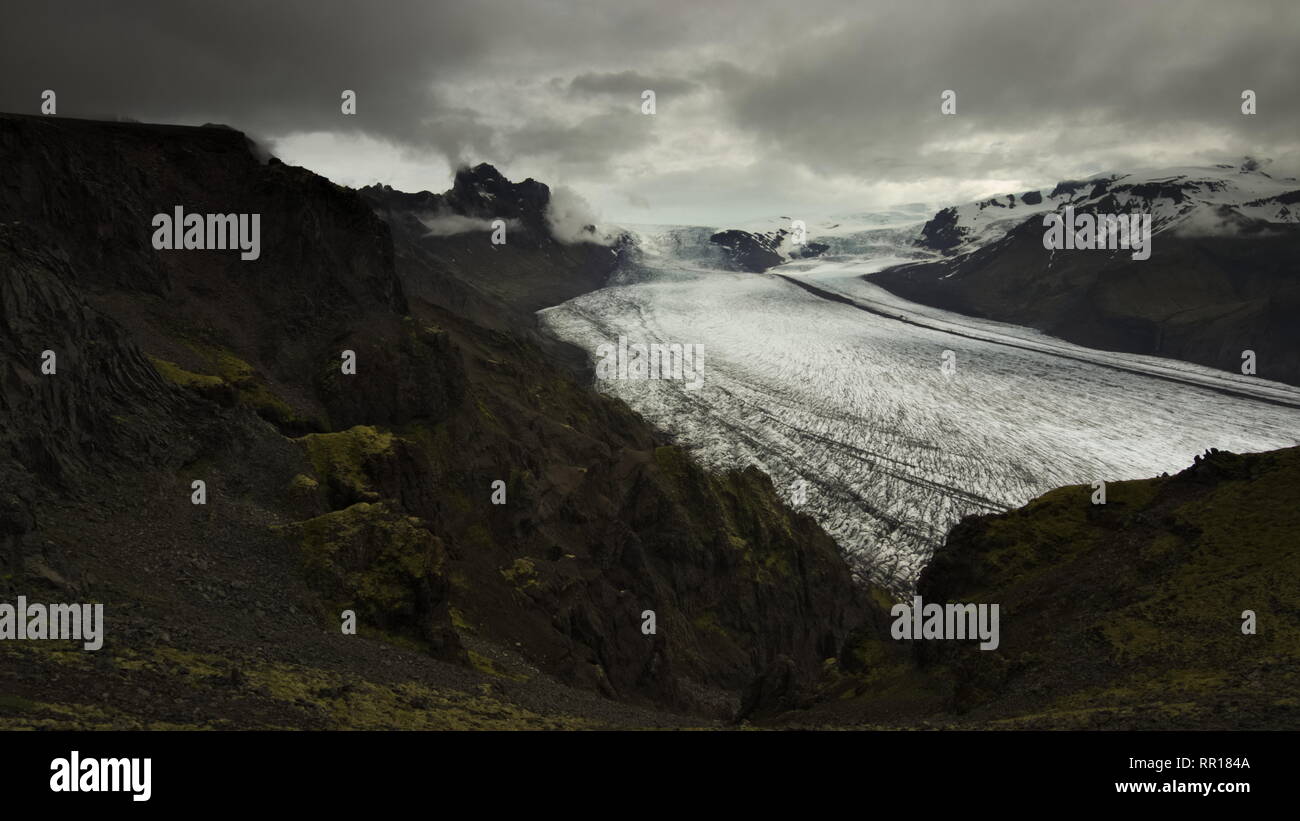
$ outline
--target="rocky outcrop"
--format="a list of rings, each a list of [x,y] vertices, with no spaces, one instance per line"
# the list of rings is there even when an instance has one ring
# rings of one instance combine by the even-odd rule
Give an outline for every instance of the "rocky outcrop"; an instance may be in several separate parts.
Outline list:
[[[948,252],[958,247],[968,233],[959,223],[956,208],[948,207],[941,210],[923,225],[918,244],[929,249],[942,252]]]
[[[734,270],[762,273],[770,268],[793,259],[815,257],[825,252],[830,247],[823,243],[807,242],[797,245],[786,243],[790,232],[785,229],[758,233],[730,228],[712,235],[709,241],[721,247],[726,263]]]
[[[534,312],[603,286],[629,247],[630,239],[622,236],[609,244],[593,235],[591,242],[562,242],[554,238],[546,217],[551,200],[549,187],[533,180],[513,183],[488,164],[458,170],[451,190],[443,194],[399,192],[387,186],[368,186],[358,192],[391,229],[397,248],[397,267],[409,297],[447,309],[481,326],[522,336],[536,344],[551,347],[554,342],[536,333]],[[504,229],[504,243],[491,241],[498,219]],[[577,359],[577,351],[568,351],[569,358]]]
[[[786,260],[775,249],[779,239],[768,236],[758,236],[746,231],[732,229],[713,234],[709,241],[722,247],[730,265],[738,270],[760,273]]]

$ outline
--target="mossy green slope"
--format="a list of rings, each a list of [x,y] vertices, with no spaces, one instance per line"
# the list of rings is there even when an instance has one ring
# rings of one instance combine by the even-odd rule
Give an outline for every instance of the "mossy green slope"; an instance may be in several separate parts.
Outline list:
[[[1213,451],[1176,476],[1108,484],[1106,503],[1093,505],[1091,486],[1060,487],[1008,514],[969,518],[958,525],[922,576],[917,590],[926,602],[999,603],[1001,646],[988,652],[959,642],[892,642],[913,645],[903,664],[886,652],[892,640],[878,630],[859,640],[860,651],[893,660],[891,682],[910,681],[919,685],[911,700],[861,678],[853,683],[854,714],[863,720],[949,723],[961,726],[1183,729],[1300,728],[1300,448],[1244,455]],[[1255,614],[1255,634],[1243,632],[1245,611]],[[892,697],[895,713],[875,709]]]

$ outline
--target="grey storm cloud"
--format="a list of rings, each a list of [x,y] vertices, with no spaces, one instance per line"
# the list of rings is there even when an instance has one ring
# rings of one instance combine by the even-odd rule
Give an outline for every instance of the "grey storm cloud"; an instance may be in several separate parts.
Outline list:
[[[697,85],[688,80],[666,77],[655,78],[630,70],[614,73],[601,73],[591,72],[578,75],[568,82],[570,91],[584,94],[621,96],[625,97],[638,96],[645,90],[654,90],[657,96],[661,94],[682,94],[697,90]]]
[[[575,185],[597,204],[619,209],[648,201],[672,214],[784,213],[787,204],[841,206],[878,197],[941,200],[993,185],[1047,184],[1066,176],[1139,165],[1184,164],[1245,154],[1274,157],[1279,171],[1299,165],[1300,2],[1273,0],[1231,4],[1212,0],[1103,0],[1080,5],[1019,0],[914,0],[910,2],[731,0],[393,2],[140,2],[58,2],[11,4],[0,27],[0,110],[36,113],[42,89],[56,90],[60,115],[188,123],[223,122],[276,144],[296,134],[333,135],[313,156],[314,169],[347,182],[370,166],[353,138],[375,139],[413,157],[443,158],[445,167],[480,161],[499,163],[507,173]],[[358,92],[357,116],[340,114],[341,90]],[[1258,93],[1258,115],[1240,114],[1242,89]],[[640,115],[640,92],[655,89],[658,113]],[[957,92],[957,115],[940,114],[940,92]]]
[[[948,170],[1012,168],[1026,159],[1022,148],[1000,140],[1007,133],[1038,131],[1044,136],[1032,150],[1052,157],[1098,149],[1123,152],[1126,146],[1159,135],[1177,144],[1189,126],[1212,128],[1243,146],[1293,147],[1300,118],[1297,89],[1300,52],[1291,45],[1300,26],[1300,6],[1290,2],[1238,5],[1187,3],[1094,3],[1030,7],[1022,2],[984,2],[974,14],[966,3],[892,5],[859,22],[816,36],[749,73],[731,68],[731,93],[719,98],[737,125],[788,156],[797,157],[825,172],[855,168],[872,175],[887,167],[913,174]],[[903,166],[874,162],[904,146],[923,146],[951,139],[971,146],[964,150],[938,151]],[[1258,93],[1261,115],[1246,118],[1239,111],[1244,88]],[[957,92],[957,115],[946,118],[940,111],[940,95],[945,89]],[[917,14],[916,6],[943,13]],[[1103,131],[1110,144],[1096,144]]]
[[[554,120],[543,120],[527,122],[503,135],[502,143],[509,157],[551,155],[574,166],[603,163],[611,157],[655,141],[655,133],[639,120],[640,116],[635,107],[629,106],[622,109],[607,110],[572,123],[565,123]]]
[[[434,25],[427,4],[399,1],[382,7],[350,2],[218,3],[171,0],[163,2],[68,3],[55,1],[6,9],[0,40],[7,69],[0,75],[0,108],[31,113],[41,89],[56,90],[60,115],[188,122],[222,122],[258,134],[332,129],[369,131],[387,139],[451,151],[490,139],[474,113],[445,103],[432,80],[444,72],[471,68],[485,48],[491,28],[468,11],[467,4],[449,4],[437,10],[442,24]],[[340,96],[345,88],[357,92],[359,117],[341,117]]]

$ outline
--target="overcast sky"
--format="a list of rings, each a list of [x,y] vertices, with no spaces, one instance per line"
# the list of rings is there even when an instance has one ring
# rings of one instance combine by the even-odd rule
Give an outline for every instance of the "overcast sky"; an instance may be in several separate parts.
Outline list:
[[[490,161],[513,179],[529,177],[580,191],[605,221],[732,224],[766,216],[836,214],[911,202],[939,205],[1051,184],[1061,179],[1139,166],[1205,164],[1252,154],[1293,175],[1300,166],[1300,2],[1292,0],[1134,2],[766,0],[383,2],[63,2],[44,0],[7,6],[0,29],[0,110],[38,113],[42,89],[56,90],[59,115],[186,123],[224,122],[260,139],[283,159],[354,187],[381,180],[404,190],[445,190],[457,164]],[[1241,115],[1242,89],[1258,93],[1258,114]],[[357,91],[357,115],[340,112],[342,89]],[[940,114],[940,94],[956,91],[956,116]],[[656,114],[640,113],[645,88],[657,92]]]

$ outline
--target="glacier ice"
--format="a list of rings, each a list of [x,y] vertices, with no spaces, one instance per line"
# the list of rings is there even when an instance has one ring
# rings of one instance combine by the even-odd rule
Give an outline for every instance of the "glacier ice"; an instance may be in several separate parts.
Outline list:
[[[1182,469],[1204,450],[1259,451],[1300,444],[1300,389],[1171,360],[1086,349],[1021,327],[966,317],[902,300],[861,277],[914,254],[900,243],[896,251],[787,264],[762,275],[713,270],[680,229],[655,235],[643,227],[640,246],[647,250],[607,287],[538,313],[547,331],[592,352],[623,335],[637,342],[702,345],[709,355],[702,388],[692,391],[675,381],[605,380],[598,388],[623,400],[715,470],[755,465],[768,473],[789,502],[798,481],[806,482],[805,508],[837,540],[859,574],[905,592],[952,525],[967,515],[1008,510],[1056,486],[1148,477]],[[940,370],[945,350],[956,359],[953,374]]]

